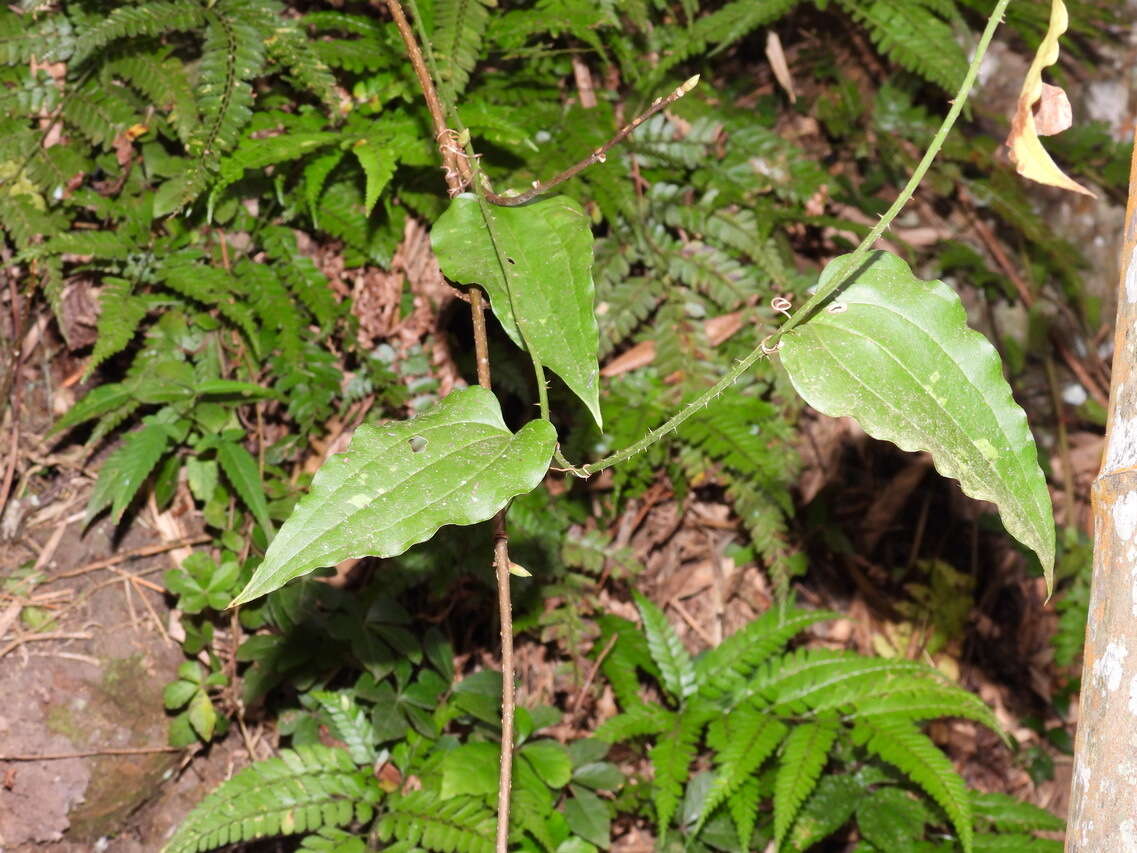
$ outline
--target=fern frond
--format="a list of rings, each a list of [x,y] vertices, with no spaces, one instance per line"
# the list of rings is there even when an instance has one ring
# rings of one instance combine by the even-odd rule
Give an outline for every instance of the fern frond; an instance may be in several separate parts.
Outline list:
[[[648,752],[653,771],[652,799],[655,807],[660,832],[666,832],[681,800],[684,787],[690,775],[689,768],[695,756],[698,742],[703,729],[712,716],[708,708],[689,705],[676,718],[670,730],[661,734]]]
[[[138,113],[126,98],[126,91],[118,84],[107,86],[90,82],[71,94],[63,103],[62,114],[65,121],[97,146],[109,147],[118,135],[135,123]]]
[[[315,744],[281,751],[280,756],[255,763],[242,770],[208,795],[188,816],[165,847],[162,853],[197,853],[232,843],[270,836],[310,832],[327,825],[342,826],[354,820],[369,821],[381,793],[367,771],[358,769],[344,750]]]
[[[772,655],[781,650],[790,639],[817,622],[839,618],[839,614],[831,612],[785,609],[774,607],[768,610],[700,657],[696,664],[696,677],[700,685],[699,697],[714,701],[741,688],[754,670]]]
[[[978,827],[1010,832],[1061,831],[1065,828],[1065,822],[1050,812],[1033,804],[1018,800],[1008,795],[1000,793],[983,793],[976,791],[970,791],[973,814]]]
[[[785,723],[773,716],[749,707],[743,707],[736,710],[711,729],[718,733],[714,743],[716,768],[714,780],[706,797],[696,832],[710,818],[717,807],[734,794],[740,785],[760,767],[786,737],[789,730]]]
[[[759,782],[756,776],[751,775],[743,779],[728,799],[727,805],[743,850],[750,850],[750,842],[756,822],[760,796]]]
[[[677,32],[673,48],[664,55],[654,70],[654,78],[658,79],[672,67],[692,56],[708,52],[712,55],[724,49],[758,28],[785,15],[797,4],[799,0],[772,0],[762,3],[755,3],[748,0],[734,0],[716,11],[697,20],[691,29]]]
[[[925,664],[913,661],[862,656],[842,650],[806,649],[769,662],[758,671],[747,687],[754,695],[759,696],[779,713],[800,713],[818,706],[831,707],[834,702],[848,701],[872,689],[890,677],[906,676],[946,681],[946,676]]]
[[[95,486],[92,490],[86,511],[85,524],[89,522],[104,509],[110,506],[112,520],[117,524],[147,478],[166,450],[170,439],[163,424],[153,421],[127,436],[122,445],[103,462]]]
[[[125,260],[134,248],[115,231],[75,230],[54,235],[40,247],[25,253],[25,257],[36,257],[48,254],[58,254],[89,255],[100,259]]]
[[[778,482],[783,480],[794,457],[782,435],[778,434],[779,417],[777,407],[748,395],[736,394],[720,397],[687,421],[679,432],[685,441],[698,445],[703,452],[749,478]]]
[[[140,400],[132,398],[118,408],[106,413],[99,418],[86,442],[88,448],[97,448],[103,440],[123,424],[141,408],[142,404]]]
[[[336,91],[336,80],[328,65],[320,57],[314,45],[294,23],[282,20],[277,22],[270,37],[266,41],[267,56],[272,61],[283,67],[298,86],[316,96],[320,101],[329,117],[336,118],[341,114],[341,103]]]
[[[30,248],[40,236],[56,233],[67,228],[69,223],[57,212],[47,212],[42,198],[29,188],[27,192],[16,192],[14,187],[7,193],[0,193],[0,224],[5,236],[19,249]]]
[[[211,307],[215,307],[220,315],[244,332],[250,342],[256,347],[259,343],[254,316],[248,305],[233,298],[238,286],[232,276],[224,270],[200,261],[190,253],[168,255],[158,272],[161,283],[178,293]]]
[[[954,826],[965,853],[971,853],[973,832],[971,803],[965,784],[943,752],[911,723],[905,720],[858,720],[852,731],[852,741],[899,769],[943,808]]]
[[[328,176],[344,158],[346,152],[341,149],[334,149],[314,157],[305,165],[303,175],[305,200],[314,225],[318,226],[318,207],[323,188]]]
[[[967,69],[967,56],[956,40],[950,24],[940,16],[944,10],[944,5],[933,0],[840,0],[841,4],[854,18],[868,29],[871,38],[881,53],[948,92],[956,90]]]
[[[786,740],[780,760],[775,783],[774,810],[774,827],[776,847],[780,848],[793,821],[803,803],[815,787],[828,759],[829,752],[839,733],[839,727],[835,720],[826,719],[801,724],[794,728]]]
[[[785,590],[793,576],[800,570],[790,561],[786,541],[786,526],[792,501],[785,484],[790,481],[789,477],[764,482],[727,469],[719,477],[726,487],[726,495],[760,557],[765,562],[778,590]],[[796,457],[788,450],[784,458],[791,460]]]
[[[707,148],[715,141],[720,129],[720,124],[708,117],[699,118],[688,127],[681,129],[663,114],[659,114],[645,121],[630,139],[628,143],[646,165],[654,166],[664,164],[692,169],[698,167],[706,156]]]
[[[139,51],[114,60],[104,67],[107,72],[116,76],[138,91],[159,109],[169,112],[170,122],[182,144],[188,143],[199,129],[199,115],[192,85],[185,71],[185,65],[175,60],[162,60],[147,52]]]
[[[601,634],[593,652],[598,654],[600,650],[605,647],[614,633],[617,639],[611,651],[602,661],[601,670],[611,686],[619,704],[626,709],[641,703],[638,697],[639,685],[637,670],[641,670],[661,681],[659,671],[652,657],[643,633],[631,621],[605,614],[597,619]]]
[[[339,134],[328,132],[298,132],[262,138],[244,138],[231,154],[221,159],[218,168],[218,179],[210,194],[211,207],[229,185],[242,179],[247,169],[258,170],[304,157],[319,149],[339,140]]]
[[[140,323],[147,313],[148,305],[144,298],[133,293],[133,286],[131,282],[121,278],[109,277],[104,279],[102,290],[100,294],[100,311],[97,323],[97,338],[85,371],[88,375],[101,363],[124,349],[133,338]]]
[[[316,690],[308,694],[330,718],[332,735],[343,742],[350,757],[356,765],[367,766],[375,762],[374,730],[368,715],[354,699],[351,693],[343,691],[338,692],[322,690]]]
[[[202,128],[189,147],[203,165],[235,146],[240,132],[251,117],[253,94],[249,81],[263,72],[265,58],[264,35],[249,20],[249,0],[221,0],[208,12],[206,32],[199,64],[198,102],[202,117]]]
[[[289,229],[279,226],[272,226],[263,229],[261,237],[262,246],[266,254],[277,262],[276,269],[290,290],[311,314],[322,330],[327,331],[343,311],[336,301],[327,278],[318,269],[312,259],[300,253],[295,234]]]
[[[174,31],[187,31],[199,28],[205,21],[205,10],[201,4],[190,0],[158,0],[137,5],[120,5],[78,38],[70,61],[77,64],[114,41],[128,37],[155,36]]]
[[[243,258],[234,268],[234,273],[246,292],[250,294],[250,302],[262,322],[262,328],[276,332],[275,343],[287,361],[294,363],[298,360],[302,329],[304,321],[296,304],[276,274],[276,266],[257,264]],[[274,347],[270,344],[265,348],[270,351]]]
[[[307,13],[299,20],[300,26],[309,27],[321,32],[335,31],[382,40],[384,36],[384,26],[375,18],[333,10],[321,10]]]
[[[497,3],[481,0],[436,0],[434,7],[434,30],[431,41],[440,77],[439,83],[448,93],[448,99],[452,101],[464,91],[470,75],[477,61],[489,16],[488,7]]]
[[[651,276],[634,276],[623,280],[605,295],[599,306],[620,306],[619,310],[605,310],[597,313],[600,333],[600,358],[605,358],[641,324],[645,321],[656,308],[664,296],[662,283],[658,278]]]
[[[93,389],[61,417],[52,427],[51,434],[57,433],[122,408],[133,401],[133,391],[126,383],[106,383]]]
[[[902,677],[884,681],[865,695],[855,698],[853,718],[887,716],[907,719],[914,722],[943,717],[959,717],[973,720],[1006,737],[997,718],[983,700],[971,692],[950,684],[939,684],[924,678],[913,679]]]
[[[800,853],[835,832],[849,820],[865,793],[864,787],[854,777],[847,775],[827,775],[822,778],[798,814],[788,839],[788,849]]]
[[[395,840],[442,853],[493,853],[495,816],[477,797],[461,796],[443,799],[433,792],[422,790],[391,799],[388,804],[388,812],[381,817],[376,825],[377,836],[383,841]]]
[[[666,731],[674,725],[676,714],[655,704],[641,703],[629,706],[626,711],[604,721],[593,734],[597,739],[611,743],[623,742],[639,736],[658,734]]]
[[[695,668],[689,653],[659,607],[637,592],[632,594],[640,612],[649,651],[660,672],[662,685],[672,697],[682,700],[694,693],[697,688]]]

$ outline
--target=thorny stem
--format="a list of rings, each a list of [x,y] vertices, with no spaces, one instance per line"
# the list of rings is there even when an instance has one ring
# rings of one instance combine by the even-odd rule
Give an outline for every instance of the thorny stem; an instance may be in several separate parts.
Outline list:
[[[832,278],[827,285],[817,290],[779,329],[774,340],[775,345],[781,336],[809,318],[813,311],[837,291],[847,284],[860,267],[874,244],[881,237],[914,194],[941,148],[967,100],[985,54],[1011,0],[998,0],[975,49],[975,53],[949,110],[920,162],[914,170],[908,182],[886,212],[851,254],[846,257],[840,273]]]
[[[569,471],[579,476],[586,477],[619,463],[645,450],[661,438],[674,431],[697,411],[705,407],[716,397],[729,387],[762,356],[768,354],[760,344],[740,361],[713,386],[659,427],[650,431],[641,439],[628,447],[598,461],[578,468],[570,468]]]
[[[612,466],[645,450],[655,442],[676,429],[693,414],[732,384],[739,376],[762,356],[774,351],[781,336],[809,318],[815,309],[849,281],[863,264],[872,246],[888,228],[915,192],[965,105],[982,61],[1010,0],[998,0],[976,47],[974,55],[950,109],[913,174],[894,202],[853,253],[846,257],[840,274],[833,277],[825,287],[820,289],[789,318],[771,338],[763,341],[711,388],[659,427],[650,431],[641,439],[630,446],[598,461],[579,467],[565,466],[565,470],[577,476],[585,477]]]

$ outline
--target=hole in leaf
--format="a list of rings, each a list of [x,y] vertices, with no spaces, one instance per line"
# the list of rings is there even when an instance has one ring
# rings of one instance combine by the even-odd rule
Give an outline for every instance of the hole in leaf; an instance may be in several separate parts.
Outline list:
[[[427,445],[427,440],[421,436],[413,436],[408,441],[410,447],[413,453],[418,453],[425,449]]]

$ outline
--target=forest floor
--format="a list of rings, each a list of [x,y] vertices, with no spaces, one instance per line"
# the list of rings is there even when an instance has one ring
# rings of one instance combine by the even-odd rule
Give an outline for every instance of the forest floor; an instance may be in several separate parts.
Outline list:
[[[143,506],[130,525],[117,531],[107,519],[85,528],[84,510],[97,465],[84,460],[82,449],[47,435],[53,417],[75,397],[66,380],[75,369],[53,340],[45,313],[25,343],[18,434],[7,430],[15,480],[2,524],[0,608],[0,694],[7,698],[0,719],[0,849],[11,852],[156,851],[172,827],[205,792],[275,742],[272,730],[252,722],[205,751],[169,749],[161,690],[183,658],[177,640],[178,616],[161,583],[161,573],[177,564],[201,538],[194,514]],[[802,540],[814,569],[794,587],[803,604],[841,611],[845,618],[814,630],[812,642],[836,648],[921,657],[942,667],[989,703],[1018,745],[1014,753],[994,734],[968,721],[938,721],[931,730],[968,782],[984,790],[1006,791],[1064,814],[1072,758],[1054,744],[1072,743],[1074,718],[1055,716],[1053,700],[1072,675],[1053,667],[1050,640],[1056,625],[1041,579],[1025,576],[1022,557],[1003,536],[983,531],[983,509],[935,474],[926,455],[905,453],[866,438],[852,422],[807,414],[799,447],[806,461],[798,486]],[[646,568],[637,587],[662,606],[693,654],[709,648],[755,617],[774,600],[767,578],[755,565],[734,565],[726,550],[745,539],[715,489],[698,490],[678,500],[663,478],[631,504],[611,528],[616,543],[629,546]],[[582,648],[577,660],[555,659],[551,646],[524,635],[518,639],[517,664],[524,703],[557,705],[568,713],[554,734],[565,739],[583,737],[616,711],[610,691],[588,691],[573,674],[589,667]],[[891,581],[885,567],[932,560],[930,553],[970,567],[970,575],[945,568],[929,573],[945,585],[928,604],[963,601],[948,626],[927,608],[900,613],[884,590]],[[597,589],[602,610],[635,619],[632,603],[602,581]],[[838,516],[809,522],[808,507],[822,492]],[[627,826],[617,847],[640,850],[651,842],[637,827]],[[1089,485],[1096,464],[1093,452],[1081,454],[1077,482]],[[948,630],[935,655],[925,650],[933,635]],[[842,538],[855,548],[833,548]]]
[[[52,421],[76,401],[79,363],[61,344],[45,307],[32,316],[0,437],[4,499],[0,530],[0,850],[12,853],[78,853],[97,849],[121,853],[156,852],[169,831],[202,795],[253,757],[264,757],[276,740],[270,728],[252,721],[207,750],[167,748],[162,690],[183,658],[176,637],[178,618],[160,580],[200,540],[200,521],[191,511],[143,506],[129,526],[117,531],[107,519],[86,527],[84,510],[98,465],[81,448],[48,433]],[[984,522],[985,510],[935,474],[927,458],[869,440],[853,423],[806,413],[799,446],[806,463],[797,487],[800,543],[810,556],[810,571],[794,588],[806,606],[838,609],[846,617],[815,630],[811,641],[832,647],[919,657],[944,668],[991,705],[1017,746],[1010,748],[984,728],[967,721],[938,721],[930,729],[970,785],[1027,799],[1065,816],[1077,702],[1068,689],[1077,671],[1056,667],[1051,642],[1057,619],[1041,579],[1027,575],[1022,555]],[[774,600],[767,577],[754,565],[735,565],[727,546],[745,541],[726,504],[714,489],[697,490],[679,499],[662,477],[611,526],[615,543],[630,546],[647,570],[636,580],[640,589],[662,607],[692,653],[714,646]],[[574,660],[553,658],[550,645],[522,636],[518,642],[518,674],[525,702],[558,704],[566,714],[557,736],[584,737],[615,710],[610,693],[584,690],[574,674]],[[1085,528],[1089,485],[1096,473],[1102,438],[1097,432],[1071,434],[1070,453],[1053,467],[1066,470],[1073,490],[1056,496],[1060,513]],[[904,611],[883,590],[895,581],[888,568],[919,564],[929,580]],[[1052,201],[1053,221],[1104,234],[1117,219],[1116,207],[1072,215],[1065,200]],[[636,618],[630,601],[601,581],[596,592],[605,611]],[[1113,288],[1115,241],[1099,244],[1101,291]],[[639,826],[624,826],[616,848],[647,849],[652,841]],[[942,613],[944,601],[963,602],[956,613]],[[1101,68],[1101,78],[1122,77],[1119,69]],[[820,506],[840,509],[819,516]]]

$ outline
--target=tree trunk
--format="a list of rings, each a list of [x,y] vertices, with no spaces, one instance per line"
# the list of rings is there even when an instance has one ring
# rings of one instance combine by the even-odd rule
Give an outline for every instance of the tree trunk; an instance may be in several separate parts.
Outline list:
[[[1074,768],[1066,850],[1081,853],[1137,853],[1137,370],[1137,208],[1137,156],[1131,167],[1122,256],[1105,458],[1092,492],[1095,543]]]

